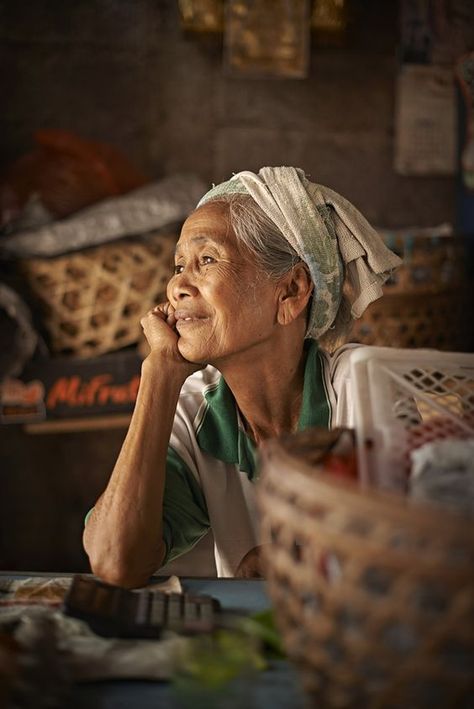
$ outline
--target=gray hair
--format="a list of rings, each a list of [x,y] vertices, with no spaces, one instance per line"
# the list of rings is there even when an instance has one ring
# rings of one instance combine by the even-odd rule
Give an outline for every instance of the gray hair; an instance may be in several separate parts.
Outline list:
[[[214,201],[223,202],[227,204],[229,212],[229,221],[238,241],[249,253],[258,266],[271,278],[277,280],[293,268],[301,259],[280,230],[255,201],[248,195],[240,194],[222,195]]]
[[[238,241],[251,256],[257,265],[271,278],[277,281],[287,273],[298,263],[302,260],[276,225],[253,199],[250,195],[238,193],[220,195],[208,202],[224,203],[228,206],[229,214],[229,222]],[[351,307],[346,282],[341,302],[332,326],[318,340],[319,344],[328,351],[332,351],[346,341],[353,321],[350,315]],[[311,307],[311,299],[307,307],[308,315]]]

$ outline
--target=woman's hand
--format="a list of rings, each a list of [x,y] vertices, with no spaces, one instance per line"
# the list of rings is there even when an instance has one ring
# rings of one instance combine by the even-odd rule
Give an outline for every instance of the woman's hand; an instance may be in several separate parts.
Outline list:
[[[186,377],[204,367],[205,365],[192,363],[185,359],[183,357],[179,351],[178,344],[179,336],[175,327],[176,321],[174,314],[174,309],[168,301],[155,307],[146,314],[140,321],[147,341],[150,348],[150,352],[146,359],[153,361],[158,358],[162,364],[182,368]]]

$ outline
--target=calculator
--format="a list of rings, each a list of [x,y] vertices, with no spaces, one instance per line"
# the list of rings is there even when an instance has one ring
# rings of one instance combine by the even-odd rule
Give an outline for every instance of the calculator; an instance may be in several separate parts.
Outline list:
[[[75,575],[63,603],[63,610],[65,614],[85,621],[96,634],[107,637],[158,639],[165,629],[185,634],[209,633],[215,629],[221,605],[215,598],[207,595],[168,593],[158,590],[147,589],[130,590],[101,581],[91,576]]]

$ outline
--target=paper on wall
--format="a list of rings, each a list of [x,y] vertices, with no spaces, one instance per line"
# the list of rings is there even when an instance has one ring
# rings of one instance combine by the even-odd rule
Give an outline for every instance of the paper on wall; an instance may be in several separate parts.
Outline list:
[[[403,66],[397,79],[395,118],[395,145],[394,168],[399,174],[407,176],[448,176],[456,173],[456,135],[457,131],[455,87],[453,73],[450,68],[435,66],[408,64]]]

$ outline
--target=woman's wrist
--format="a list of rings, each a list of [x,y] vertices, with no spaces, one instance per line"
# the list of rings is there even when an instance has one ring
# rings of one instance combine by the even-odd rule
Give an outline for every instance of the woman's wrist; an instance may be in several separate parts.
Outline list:
[[[184,382],[197,368],[189,362],[176,360],[166,356],[163,352],[156,350],[152,350],[145,358],[142,363],[142,375],[155,378],[161,378],[165,377],[167,382],[171,384],[175,384],[181,387]]]

